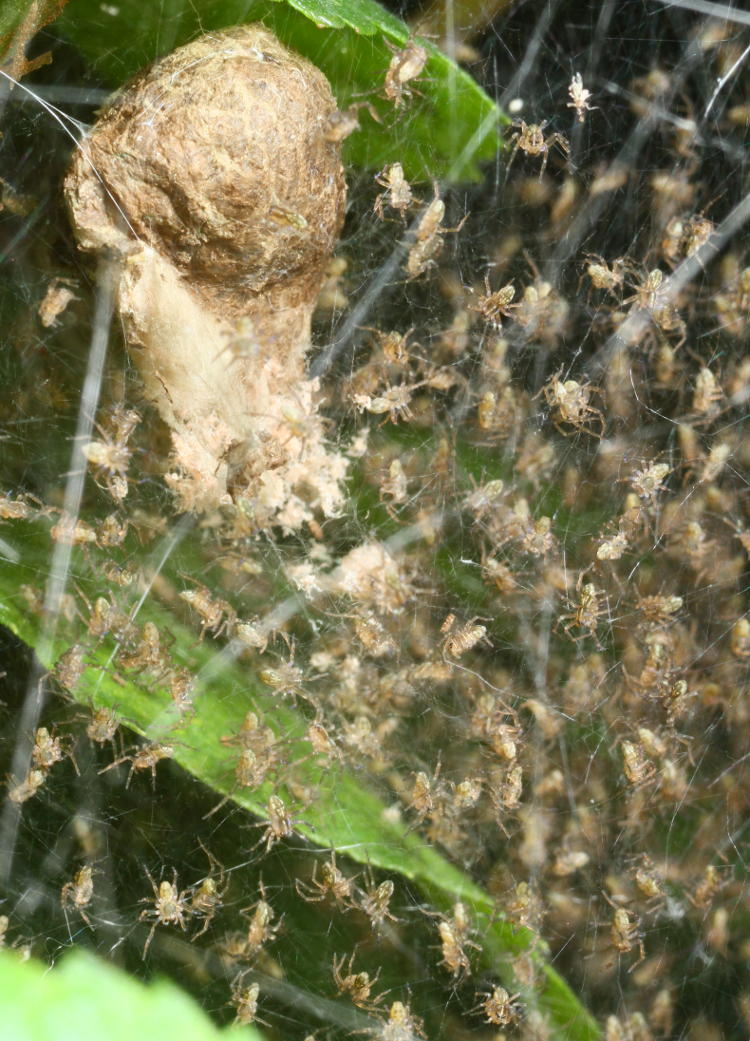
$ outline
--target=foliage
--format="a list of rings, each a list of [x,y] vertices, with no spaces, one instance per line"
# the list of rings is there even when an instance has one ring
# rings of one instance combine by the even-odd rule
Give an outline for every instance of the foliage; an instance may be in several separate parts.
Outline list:
[[[169,981],[159,980],[146,986],[102,960],[78,950],[70,952],[51,969],[34,959],[23,961],[17,952],[3,949],[0,953],[0,998],[3,1008],[3,1029],[5,1036],[16,1041],[102,1041],[131,1041],[135,1037],[145,1041],[157,1041],[168,1036],[185,1036],[194,1041],[218,1041],[228,1034],[216,1028],[202,1009]],[[261,1036],[254,1026],[231,1030],[232,1041],[258,1041]]]

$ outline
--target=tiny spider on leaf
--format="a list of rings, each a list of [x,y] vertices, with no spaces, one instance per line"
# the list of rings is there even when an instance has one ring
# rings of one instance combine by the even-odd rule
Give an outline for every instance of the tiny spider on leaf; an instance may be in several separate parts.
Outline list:
[[[386,98],[393,102],[395,108],[399,108],[403,103],[405,99],[411,97],[412,90],[407,86],[421,74],[428,59],[428,53],[425,47],[410,39],[403,49],[396,49],[390,43],[386,42],[393,55],[386,73],[383,90]]]
[[[135,771],[149,769],[152,776],[152,785],[155,789],[156,777],[156,766],[160,760],[173,757],[174,750],[172,746],[167,746],[152,742],[136,747],[132,753],[123,755],[99,771],[100,774],[105,773],[125,762],[130,762],[131,767],[124,787],[128,788],[133,775]]]

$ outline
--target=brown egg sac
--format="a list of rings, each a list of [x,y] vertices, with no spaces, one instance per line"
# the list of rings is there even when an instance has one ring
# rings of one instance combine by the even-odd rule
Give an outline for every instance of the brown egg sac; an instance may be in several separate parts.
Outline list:
[[[323,74],[260,26],[244,26],[203,37],[168,55],[138,75],[117,94],[77,152],[64,187],[80,246],[116,258],[119,306],[129,347],[143,376],[146,393],[171,429],[174,452],[168,478],[182,508],[199,510],[242,499],[251,501],[258,526],[278,522],[289,528],[297,527],[318,509],[328,516],[340,507],[344,458],[326,451],[315,401],[316,383],[305,378],[304,358],[310,343],[310,319],[343,218],[346,192],[339,146],[325,131],[337,105]]]

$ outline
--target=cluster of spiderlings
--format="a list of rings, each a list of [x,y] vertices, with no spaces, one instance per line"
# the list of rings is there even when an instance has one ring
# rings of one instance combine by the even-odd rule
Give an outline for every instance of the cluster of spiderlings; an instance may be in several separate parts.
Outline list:
[[[139,401],[139,416],[114,397],[100,412],[100,438],[83,446],[94,477],[91,513],[75,520],[23,490],[0,499],[2,521],[44,525],[53,541],[72,543],[106,588],[92,602],[72,588],[63,606],[70,643],[52,671],[59,688],[78,697],[84,673],[95,668],[167,698],[166,726],[129,750],[117,746],[118,705],[97,703],[82,724],[73,717],[35,731],[28,772],[9,784],[8,797],[26,812],[53,767],[89,737],[104,793],[129,785],[154,808],[168,787],[156,765],[178,751],[207,681],[141,605],[158,604],[194,632],[196,646],[238,661],[252,679],[237,729],[216,738],[225,796],[192,822],[192,849],[203,845],[210,869],[202,879],[160,851],[158,883],[140,855],[139,891],[127,925],[144,957],[170,956],[161,936],[181,937],[217,960],[224,997],[241,1023],[269,1017],[290,959],[277,958],[296,916],[328,937],[322,995],[353,1011],[350,1035],[409,1041],[437,1022],[418,988],[425,961],[457,1031],[501,1030],[529,1039],[556,1036],[529,1000],[538,967],[520,958],[514,979],[495,976],[483,953],[484,921],[461,900],[439,913],[392,880],[350,865],[344,851],[301,858],[299,829],[320,793],[307,767],[352,774],[387,803],[389,819],[422,838],[492,894],[496,917],[533,933],[599,1020],[607,1040],[729,1036],[728,1022],[750,1021],[747,862],[750,628],[746,590],[750,544],[746,405],[750,394],[750,262],[737,235],[706,252],[736,199],[712,196],[706,145],[680,108],[686,84],[656,67],[622,86],[636,135],[655,122],[661,135],[647,170],[619,160],[588,169],[578,135],[605,118],[611,99],[576,73],[556,103],[570,137],[545,127],[543,111],[508,128],[502,220],[462,210],[459,197],[407,182],[399,162],[382,169],[355,201],[375,241],[400,256],[399,283],[343,365],[326,374],[328,435],[352,461],[351,501],[344,517],[308,522],[305,534],[259,529],[247,502],[222,504],[189,534],[191,562],[157,569],[143,548],[164,545],[175,519],[147,451],[160,432]],[[97,853],[78,836],[80,869],[69,860],[59,899],[65,916],[79,915],[94,935],[107,924],[97,908]],[[330,269],[318,320],[344,315],[366,265],[354,244]],[[424,60],[412,43],[385,72],[385,96],[407,113]],[[735,39],[706,28],[696,44],[718,79],[737,58]],[[723,992],[704,1015],[682,988],[686,958],[701,964],[701,987]],[[389,968],[407,947],[417,909],[424,938],[408,978]],[[229,805],[249,793],[265,808],[259,825]],[[725,141],[737,147],[739,101],[722,116]],[[234,883],[251,864],[254,895]],[[301,721],[298,734],[283,732],[284,711]],[[30,583],[24,596],[41,613],[41,592]],[[239,331],[225,358],[249,348]],[[614,218],[627,190],[633,214]]]

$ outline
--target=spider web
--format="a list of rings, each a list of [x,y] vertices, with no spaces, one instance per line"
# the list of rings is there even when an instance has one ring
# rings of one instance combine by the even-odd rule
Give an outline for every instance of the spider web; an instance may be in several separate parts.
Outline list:
[[[129,497],[115,511],[136,533],[112,559],[137,569],[145,554],[161,564],[161,597],[201,587],[252,623],[265,620],[269,646],[242,660],[283,678],[274,688],[308,722],[320,716],[346,764],[402,820],[491,893],[499,914],[539,930],[559,971],[610,1037],[745,1037],[748,1029],[747,750],[747,403],[750,288],[743,232],[747,216],[747,28],[726,6],[639,2],[511,7],[473,37],[472,71],[517,123],[513,164],[506,149],[478,184],[438,188],[446,206],[443,248],[423,277],[407,280],[405,265],[434,188],[420,184],[408,218],[372,210],[381,190],[369,172],[349,171],[350,206],[337,256],[347,263],[316,317],[311,373],[321,377],[329,439],[351,459],[347,513],[316,532],[236,534],[224,520],[178,519],[161,475],[169,438],[139,398],[139,377],[107,316],[96,273],[75,249],[58,193],[72,143],[38,98],[87,123],[103,96],[70,48],[58,41],[53,65],[4,99],[2,254],[10,273],[1,293],[4,379],[3,491],[59,507],[69,487],[70,457],[82,396],[91,365],[89,326],[110,340],[95,417],[103,424],[121,399],[144,416],[133,437]],[[295,837],[255,849],[264,828],[229,803],[214,814],[218,795],[167,761],[126,781],[130,764],[102,773],[114,754],[85,740],[81,708],[64,700],[22,650],[3,632],[7,691],[2,709],[7,772],[36,724],[44,724],[74,750],[15,816],[3,882],[8,939],[51,961],[72,944],[85,944],[142,976],[156,969],[177,976],[221,1023],[231,1020],[229,943],[263,888],[283,927],[242,979],[261,981],[263,1029],[301,1038],[320,1026],[336,1035],[379,1028],[372,1015],[336,997],[330,965],[343,955],[379,979],[383,1008],[403,1000],[434,1037],[487,1030],[480,1004],[499,979],[487,969],[453,977],[423,895],[394,872],[393,920],[373,930],[364,916],[300,898],[296,887],[329,857]],[[177,870],[180,893],[215,872],[201,842],[230,879],[224,904],[199,942],[168,924],[157,927],[147,961],[142,958],[153,902],[147,871],[159,882]],[[95,865],[91,928],[59,896],[83,861]],[[36,310],[54,277],[71,279],[78,297],[52,329],[41,326]],[[84,631],[91,609],[64,567],[69,626]],[[80,516],[101,518],[114,510],[105,490],[86,479]],[[19,595],[43,595],[55,566],[51,541],[47,568],[32,563]],[[512,283],[515,293],[496,325],[483,320],[481,301]],[[207,632],[217,676],[238,650],[227,633]],[[391,416],[366,405],[396,386],[405,389],[406,407]],[[568,89],[576,72],[593,95],[579,122]],[[549,159],[525,151],[524,127],[543,125]],[[512,1027],[520,1036],[544,1037],[542,1024],[523,1014]],[[24,538],[10,535],[1,545],[24,567]],[[403,358],[383,355],[385,334],[403,336]],[[133,590],[111,586],[114,606],[131,610]],[[612,286],[597,289],[594,264],[606,267]],[[342,593],[342,565],[355,592]],[[386,874],[357,882],[372,890]]]

